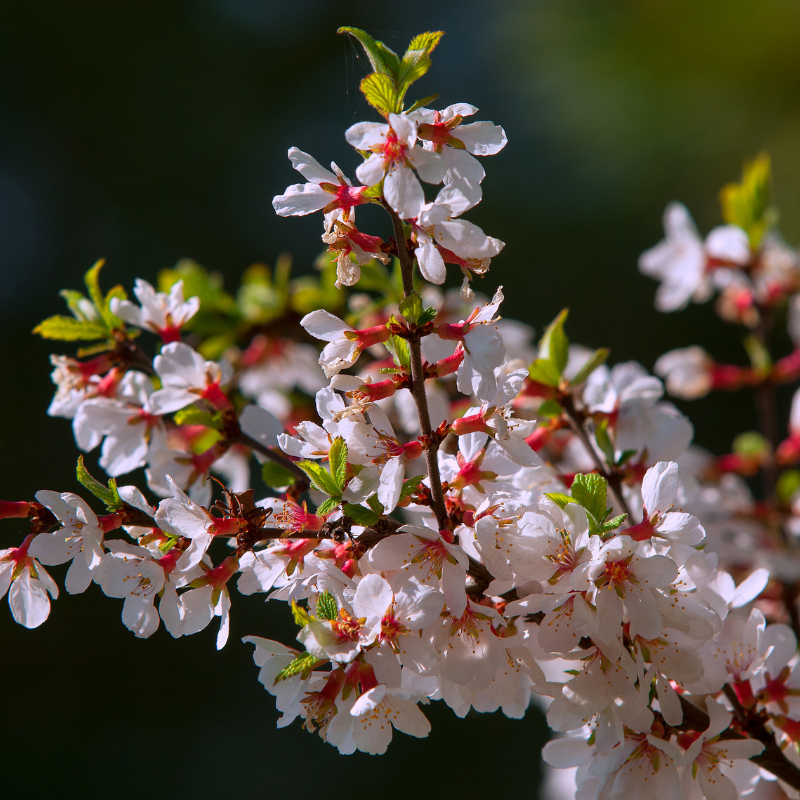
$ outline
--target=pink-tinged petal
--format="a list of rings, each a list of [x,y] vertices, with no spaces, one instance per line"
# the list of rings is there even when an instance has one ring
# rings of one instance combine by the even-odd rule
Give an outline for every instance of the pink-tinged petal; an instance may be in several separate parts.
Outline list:
[[[478,108],[468,103],[456,103],[447,107],[440,112],[441,120],[443,122],[448,122],[456,116],[466,117],[474,115],[478,110]]]
[[[159,602],[159,614],[164,623],[167,630],[175,639],[183,635],[183,625],[185,618],[185,610],[180,599],[177,594],[175,586],[172,582],[168,581],[165,585],[163,594]]]
[[[465,258],[488,258],[498,255],[505,245],[502,241],[486,235],[481,228],[465,220],[457,219],[442,221],[436,228],[435,235],[440,243],[458,255]]]
[[[457,618],[462,615],[467,606],[467,597],[465,589],[466,569],[460,565],[452,564],[445,559],[442,564],[442,574],[441,583],[442,591],[449,613]]]
[[[384,184],[384,197],[392,209],[403,219],[417,218],[425,201],[423,190],[413,170],[399,165],[386,178]]]
[[[198,395],[185,389],[177,388],[164,388],[153,393],[150,400],[151,404],[151,408],[154,414],[162,415],[174,412],[179,410],[194,402],[198,399]]]
[[[311,335],[318,339],[329,342],[333,342],[342,338],[346,331],[352,331],[353,329],[337,317],[326,311],[321,310],[317,310],[306,315],[300,322],[301,326]]]
[[[29,569],[24,569],[22,573],[12,584],[9,590],[9,603],[14,620],[19,624],[29,629],[36,628],[46,620],[50,611],[50,601],[42,584],[31,577]]]
[[[730,608],[738,608],[747,604],[759,596],[768,583],[770,574],[768,569],[761,568],[756,570],[737,586],[729,603]]]
[[[707,236],[705,242],[705,249],[709,256],[724,261],[728,261],[745,266],[750,260],[751,256],[748,235],[743,229],[735,225],[725,225],[714,228]]]
[[[297,184],[287,187],[285,194],[274,197],[272,203],[275,212],[282,217],[307,215],[321,210],[331,202],[333,196],[315,183],[307,183],[305,184]]]
[[[59,532],[51,534],[40,534],[34,538],[29,547],[28,554],[46,565],[55,565],[62,564],[69,560],[72,556],[72,550],[66,541],[66,534]]]
[[[346,141],[357,150],[367,150],[376,145],[380,144],[388,131],[390,127],[384,123],[366,122],[359,122],[348,128],[345,134]]]
[[[398,731],[417,738],[426,738],[432,729],[430,723],[416,704],[403,698],[389,695],[385,700],[385,704],[391,709],[390,717],[392,724]]]
[[[677,726],[681,724],[683,720],[683,711],[678,695],[669,682],[659,673],[656,680],[656,688],[661,712],[668,725]]]
[[[84,593],[92,581],[92,574],[85,560],[80,553],[73,560],[67,573],[64,585],[68,593],[72,595]]]
[[[198,353],[194,349],[182,342],[174,342],[163,347],[160,354],[154,360],[154,368],[161,378],[165,387],[183,388],[188,387],[205,387],[207,373],[210,367],[219,368],[214,362],[208,362]]]
[[[10,587],[15,564],[12,562],[0,562],[0,600],[4,596]]]
[[[437,184],[442,182],[446,173],[447,165],[440,155],[434,152],[419,147],[415,147],[407,153],[408,160],[417,171],[420,178],[424,181],[431,184]]]
[[[674,462],[665,462],[661,461],[650,468],[645,475],[642,485],[642,491],[643,503],[649,514],[659,511],[667,511],[674,503],[678,487],[678,465]]]
[[[356,175],[359,181],[365,186],[371,187],[380,183],[384,178],[386,168],[382,157],[377,154],[372,154],[368,159],[360,164],[356,170]]]
[[[503,128],[488,121],[479,121],[464,125],[459,125],[452,134],[463,143],[470,154],[481,156],[494,155],[504,148],[508,140]]]
[[[432,241],[427,241],[417,248],[415,252],[417,257],[421,273],[425,279],[434,284],[440,285],[445,282],[446,274],[446,268],[445,263],[438,249]]]
[[[537,454],[527,443],[524,439],[519,436],[512,433],[504,439],[496,438],[495,442],[506,454],[514,464],[525,467],[531,467],[535,468],[544,465],[541,459]]]
[[[661,614],[656,605],[652,593],[649,589],[641,589],[637,586],[628,585],[626,588],[624,604],[631,623],[631,636],[640,635],[646,639],[655,639],[660,635],[663,629],[663,620]]]
[[[651,588],[663,588],[670,585],[678,576],[678,568],[673,560],[665,556],[654,555],[644,559],[636,558],[632,564],[633,569],[637,580],[641,586]]]
[[[119,428],[115,434],[107,436],[103,445],[101,458],[99,463],[109,476],[114,477],[126,474],[142,466],[146,463],[149,446],[146,436],[147,430],[145,424],[141,423]]]
[[[204,532],[194,536],[189,546],[179,558],[177,564],[177,568],[182,571],[187,571],[199,564],[206,552],[213,538],[210,534]]]
[[[125,599],[122,614],[122,623],[138,638],[146,638],[152,635],[159,628],[159,615],[152,603],[147,600],[137,597],[130,596]]]
[[[384,507],[385,513],[391,513],[396,507],[402,489],[405,472],[405,463],[403,459],[397,457],[389,459],[380,474],[380,484],[378,490],[378,499]]]
[[[366,617],[369,625],[381,620],[393,603],[393,592],[388,582],[378,574],[371,574],[364,577],[360,582],[353,601],[353,609],[357,618]]]
[[[216,649],[219,650],[223,648],[227,642],[230,630],[230,599],[227,592],[223,592],[217,605],[216,614],[221,617],[220,626],[216,641]]]
[[[398,569],[411,561],[420,548],[420,544],[416,538],[409,534],[400,533],[386,538],[379,542],[369,551],[368,560],[373,569],[380,571],[388,571]]]
[[[338,179],[332,172],[325,168],[315,159],[310,155],[296,147],[291,147],[288,152],[288,156],[294,169],[301,173],[306,180],[313,183],[331,183],[338,186]]]
[[[190,635],[205,629],[214,617],[214,608],[211,603],[212,587],[208,586],[182,593],[181,598],[185,611],[185,616],[183,630],[183,635]]]

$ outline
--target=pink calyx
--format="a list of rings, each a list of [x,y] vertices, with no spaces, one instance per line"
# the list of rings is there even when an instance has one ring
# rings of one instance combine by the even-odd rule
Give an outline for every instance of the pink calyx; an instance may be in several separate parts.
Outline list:
[[[456,419],[451,425],[452,432],[459,436],[472,433],[481,432],[491,434],[493,430],[487,425],[483,411],[478,413]]]
[[[232,407],[231,401],[221,389],[218,381],[207,383],[206,387],[200,394],[201,397],[209,402],[212,406],[218,410],[224,410]]]
[[[378,325],[367,329],[347,331],[344,332],[344,337],[351,341],[358,342],[359,348],[363,349],[372,345],[385,342],[392,336],[392,332],[384,325]]]
[[[0,519],[17,518],[25,518],[29,516],[32,509],[32,504],[25,501],[0,501]]]

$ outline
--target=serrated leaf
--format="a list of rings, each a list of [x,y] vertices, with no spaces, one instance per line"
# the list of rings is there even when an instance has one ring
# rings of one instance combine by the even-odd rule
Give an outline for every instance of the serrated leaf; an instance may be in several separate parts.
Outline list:
[[[436,46],[444,34],[440,31],[428,32],[415,36],[412,40],[400,63],[396,78],[398,88],[402,96],[410,85],[412,83],[422,77],[430,69],[431,61],[430,54]]]
[[[100,322],[86,321],[67,316],[57,315],[45,320],[34,328],[32,332],[46,339],[65,341],[88,341],[108,338],[108,328]]]
[[[339,497],[341,492],[332,475],[318,463],[310,460],[305,460],[296,463],[308,475],[314,486],[317,490],[333,497]]]
[[[262,466],[262,479],[266,485],[272,488],[286,487],[294,483],[295,479],[295,475],[287,469],[273,461],[267,461]]]
[[[384,507],[377,497],[377,494],[373,494],[367,499],[367,503],[374,512],[380,516],[383,516],[384,512]]]
[[[572,500],[585,508],[599,524],[605,519],[607,504],[607,480],[597,473],[577,474],[571,487]]]
[[[561,374],[553,362],[548,359],[538,359],[529,366],[529,376],[531,380],[548,386],[555,387],[559,386]]]
[[[329,452],[329,459],[333,478],[337,484],[340,492],[344,489],[346,478],[348,450],[345,440],[341,437],[336,437],[331,446]]]
[[[301,675],[303,679],[307,678],[313,669],[319,664],[323,663],[310,653],[306,652],[296,657],[291,663],[277,674],[273,685],[298,675]]]
[[[424,475],[417,475],[419,476],[414,476],[404,481],[399,497],[398,502],[399,503],[410,496],[415,493],[425,477]]]
[[[569,352],[569,341],[564,332],[564,323],[568,315],[568,309],[564,309],[547,328],[540,342],[539,349],[539,358],[551,361],[560,378],[567,364]]]
[[[418,326],[422,326],[428,323],[433,321],[436,317],[438,313],[437,309],[431,308],[424,308],[419,316],[417,322]]]
[[[338,610],[336,601],[334,597],[327,589],[318,596],[316,604],[316,611],[317,617],[329,621],[338,618]]]
[[[398,55],[382,41],[376,41],[375,44],[382,58],[385,70],[396,80],[396,78],[400,65],[400,59]]]
[[[555,493],[545,493],[545,496],[552,500],[554,502],[561,508],[565,508],[567,504],[574,501],[572,497],[564,493],[557,492]]]
[[[404,113],[409,113],[424,107],[438,99],[439,94],[433,94],[426,97],[420,99],[414,102]]]
[[[608,420],[604,419],[596,426],[595,437],[598,445],[605,456],[608,464],[613,464],[615,457],[615,447],[611,440],[608,430]]]
[[[95,306],[103,322],[107,328],[112,329],[121,324],[121,321],[111,313],[105,298],[100,288],[99,281],[99,273],[105,263],[105,259],[100,259],[84,274],[84,280],[89,294],[89,298]]]
[[[368,103],[384,116],[398,112],[399,100],[394,82],[389,75],[377,73],[373,73],[363,79],[360,84],[360,89]]]
[[[775,222],[775,213],[769,207],[771,169],[769,155],[761,154],[754,161],[745,164],[741,183],[729,183],[720,191],[720,201],[722,208],[722,216],[726,223],[739,226],[748,234],[749,242],[752,249],[757,249],[766,231]]]
[[[416,325],[419,317],[423,309],[422,297],[417,292],[413,292],[399,302],[399,311],[410,325]]]
[[[370,527],[376,524],[380,519],[380,515],[371,510],[359,505],[347,503],[343,508],[344,514],[351,519],[356,524],[366,527]]]
[[[330,512],[336,508],[341,498],[339,497],[329,497],[318,507],[316,511],[317,515],[322,515],[326,514]]]
[[[298,606],[296,602],[292,599],[291,606],[294,622],[300,627],[304,627],[316,619],[308,613],[304,608]]]
[[[374,72],[386,74],[392,74],[390,71],[385,59],[385,53],[388,49],[384,44],[382,48],[378,46],[378,43],[369,34],[362,30],[351,26],[343,26],[338,29],[337,33],[342,34],[347,33],[357,40],[361,45],[367,57]],[[396,59],[398,57],[392,52]]]
[[[217,430],[222,430],[223,424],[220,415],[213,415],[200,409],[195,406],[190,406],[176,412],[174,416],[174,421],[179,425],[198,425],[213,428]]]
[[[602,526],[604,532],[607,533],[620,527],[627,518],[627,514],[622,514],[605,522]]]
[[[552,418],[560,416],[563,412],[562,406],[554,399],[550,399],[541,404],[537,412],[537,416],[548,418]]]
[[[384,344],[392,356],[395,363],[404,370],[410,369],[410,355],[408,342],[400,337],[392,335]]]
[[[582,383],[587,380],[591,373],[606,361],[610,352],[609,348],[600,348],[595,350],[584,365],[580,369],[571,381],[570,384],[574,386]]]
[[[96,480],[88,471],[85,466],[83,456],[79,456],[76,469],[76,476],[78,481],[97,498],[103,502],[109,510],[117,510],[122,507],[122,502],[116,487],[116,481],[114,481],[113,488],[109,485],[105,485]]]

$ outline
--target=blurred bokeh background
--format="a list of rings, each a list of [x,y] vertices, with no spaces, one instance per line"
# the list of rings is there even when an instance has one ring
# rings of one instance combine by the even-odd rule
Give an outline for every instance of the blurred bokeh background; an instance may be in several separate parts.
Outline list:
[[[0,11],[0,497],[21,500],[41,488],[76,490],[70,423],[44,416],[50,397],[48,344],[29,335],[36,322],[62,309],[58,289],[79,287],[84,272],[99,256],[107,259],[106,280],[130,285],[187,256],[223,274],[230,289],[248,265],[292,252],[297,272],[307,271],[320,249],[318,219],[278,219],[270,200],[295,178],[284,154],[293,144],[352,173],[359,157],[344,143],[343,130],[371,113],[357,90],[366,65],[336,27],[355,24],[401,51],[416,32],[440,28],[448,32],[415,96],[439,91],[443,104],[468,101],[506,129],[511,144],[485,164],[484,200],[470,218],[508,244],[485,284],[507,288],[503,314],[541,328],[566,304],[572,309],[568,330],[574,341],[612,348],[612,360],[637,359],[648,367],[666,350],[700,341],[721,360],[742,361],[741,332],[717,321],[707,305],[664,317],[651,308],[655,284],[637,273],[637,255],[660,239],[663,207],[673,198],[686,202],[703,232],[720,222],[716,193],[725,182],[738,178],[742,161],[765,149],[772,155],[782,232],[791,243],[800,237],[800,5],[792,0],[559,0],[505,0],[502,4],[301,0],[137,0],[54,2],[3,0]],[[292,640],[294,628],[282,612],[253,597],[234,604],[231,642],[218,655],[212,629],[176,643],[161,629],[150,641],[137,641],[118,621],[122,605],[93,587],[80,597],[61,596],[44,626],[31,632],[14,625],[4,602],[0,607],[0,671],[5,729],[0,750],[4,797],[170,797],[174,796],[258,798],[292,792],[337,798],[368,787],[388,798],[440,796],[445,793],[490,797],[520,792],[535,797],[545,725],[534,708],[523,722],[476,714],[461,722],[439,703],[429,708],[433,734],[420,742],[398,734],[387,757],[343,756],[297,727],[277,732],[272,698],[259,686],[245,633]],[[722,395],[690,406],[698,443],[724,452],[733,434],[754,424],[748,398]],[[2,523],[0,548],[18,544],[19,532],[11,521]]]

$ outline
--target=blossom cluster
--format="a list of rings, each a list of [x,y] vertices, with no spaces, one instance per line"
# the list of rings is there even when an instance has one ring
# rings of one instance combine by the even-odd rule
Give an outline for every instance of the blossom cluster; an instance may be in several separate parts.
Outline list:
[[[358,29],[345,29],[362,44],[373,69],[361,91],[385,121],[355,123],[344,136],[362,158],[354,185],[334,163],[329,170],[294,146],[288,158],[306,182],[292,185],[272,203],[282,217],[322,212],[325,255],[319,279],[289,279],[286,267],[250,273],[236,299],[225,293],[215,279],[189,263],[163,276],[159,289],[138,279],[132,303],[123,287],[100,291],[100,262],[86,274],[87,294],[63,292],[73,316],[50,317],[36,329],[46,339],[97,342],[74,356],[52,356],[57,390],[48,413],[71,420],[78,449],[98,453],[108,483],[94,479],[80,457],[77,478],[105,513],[72,492],[38,491],[32,501],[0,501],[0,519],[30,520],[21,545],[0,551],[0,588],[16,621],[30,629],[44,623],[59,587],[44,567],[69,564],[63,586],[73,595],[94,584],[122,602],[122,623],[138,637],[150,637],[162,624],[174,638],[198,633],[218,618],[217,649],[227,644],[234,591],[288,604],[298,628],[296,645],[250,635],[260,682],[275,699],[281,727],[298,720],[343,753],[386,751],[394,731],[425,738],[431,728],[421,706],[440,699],[462,718],[472,709],[520,718],[538,702],[557,737],[543,751],[547,764],[572,771],[570,794],[580,798],[728,798],[758,792],[775,779],[788,794],[800,789],[800,662],[797,649],[800,498],[800,399],[794,402],[787,435],[744,433],[731,455],[716,458],[693,447],[693,425],[665,396],[662,381],[634,362],[606,366],[608,351],[571,344],[563,311],[535,343],[530,326],[501,318],[502,288],[485,298],[471,289],[504,245],[461,216],[481,200],[485,157],[498,153],[508,142],[501,126],[471,119],[478,110],[466,103],[431,109],[435,96],[405,107],[406,90],[428,69],[441,32],[416,36],[402,58]],[[719,291],[719,314],[750,329],[748,367],[719,366],[698,348],[666,354],[655,367],[671,393],[686,399],[714,389],[752,388],[763,405],[773,402],[775,387],[800,378],[799,351],[773,360],[767,336],[776,311],[788,306],[790,335],[800,329],[800,264],[772,229],[764,195],[769,166],[762,158],[724,193],[727,223],[702,240],[680,204],[666,209],[666,239],[641,257],[641,271],[661,279],[656,305],[666,312]],[[386,240],[356,227],[356,208],[369,202],[385,210],[395,236]],[[115,479],[142,469],[151,497]],[[746,478],[764,475],[764,496],[756,501]],[[442,289],[449,267],[463,280],[461,290]]]

